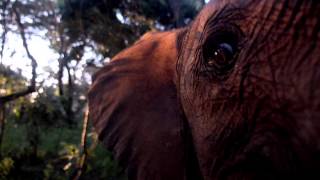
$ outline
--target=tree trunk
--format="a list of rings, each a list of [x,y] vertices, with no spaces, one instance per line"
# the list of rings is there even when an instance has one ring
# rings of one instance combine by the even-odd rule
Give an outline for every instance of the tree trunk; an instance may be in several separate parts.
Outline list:
[[[182,21],[180,11],[181,13],[180,7],[181,9],[181,0],[167,0],[168,3],[171,9],[174,16],[173,19],[174,17],[173,21],[174,21],[175,28],[179,28],[179,27],[183,26],[183,22]]]
[[[61,79],[63,79],[64,63],[62,61],[65,59],[61,58],[63,59],[59,59],[59,63],[58,78],[58,85],[59,95],[62,96],[64,95],[63,80]]]
[[[68,75],[68,85],[67,104],[66,111],[68,123],[71,124],[69,125],[73,124],[73,118],[74,116],[72,106],[73,108],[73,99],[74,89],[72,76],[70,71],[71,71],[69,66],[67,64],[66,67]]]
[[[0,159],[2,156],[2,144],[4,133],[6,121],[5,123],[5,105],[0,105]]]

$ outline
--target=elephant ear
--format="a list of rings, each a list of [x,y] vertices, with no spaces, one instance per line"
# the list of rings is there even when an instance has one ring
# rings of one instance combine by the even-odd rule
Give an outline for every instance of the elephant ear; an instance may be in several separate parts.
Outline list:
[[[145,35],[134,45],[115,56],[112,61],[95,74],[93,84],[89,92],[89,103],[90,117],[101,141],[114,155],[119,162],[127,171],[129,179],[147,180],[176,180],[185,179],[185,155],[182,134],[183,129],[181,116],[177,98],[177,92],[175,82],[175,72],[177,57],[178,40],[181,35],[181,29],[176,31],[157,33],[150,33]]]

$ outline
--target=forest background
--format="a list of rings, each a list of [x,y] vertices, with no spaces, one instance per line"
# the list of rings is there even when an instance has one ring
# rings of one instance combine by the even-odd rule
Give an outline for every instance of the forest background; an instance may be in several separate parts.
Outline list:
[[[0,163],[0,179],[96,179],[119,180],[126,179],[125,173],[113,158],[111,154],[100,145],[87,117],[86,104],[86,94],[91,82],[91,75],[111,59],[110,58],[121,50],[129,46],[147,31],[163,31],[181,27],[189,24],[206,2],[205,0],[0,0]]]

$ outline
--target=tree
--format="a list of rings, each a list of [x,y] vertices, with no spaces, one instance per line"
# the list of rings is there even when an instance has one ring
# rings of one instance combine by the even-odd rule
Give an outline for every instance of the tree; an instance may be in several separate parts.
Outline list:
[[[27,78],[17,71],[0,63],[0,146],[0,151],[3,155],[0,159],[0,180],[2,170],[13,179],[23,177],[27,174],[32,174],[32,179],[42,179],[49,177],[73,177],[88,179],[98,175],[102,178],[122,178],[122,171],[118,169],[110,154],[96,147],[96,136],[91,134],[90,128],[84,120],[83,129],[88,131],[81,134],[81,123],[83,119],[83,112],[86,102],[86,92],[90,83],[89,76],[104,64],[104,59],[108,59],[131,44],[147,31],[168,30],[188,24],[204,4],[203,0],[111,0],[1,0],[0,5],[0,55],[1,61],[9,51],[6,47],[10,40],[8,36],[12,34],[20,38],[26,59],[30,65],[31,77]],[[39,79],[42,71],[50,71],[41,69],[37,66],[42,59],[37,59],[36,54],[32,54],[32,37],[39,36],[50,44],[49,48],[56,56],[57,67],[51,67],[52,71],[47,78],[53,78],[58,82],[44,86]],[[17,139],[17,133],[21,139],[16,144],[9,144],[12,142],[11,135]],[[24,166],[32,166],[36,171],[28,172],[28,168],[21,168]],[[9,173],[11,167],[17,173]],[[81,144],[78,148],[81,135]],[[13,55],[15,50],[11,49]],[[33,166],[36,159],[37,164]],[[80,137],[75,138],[75,134]]]
[[[32,70],[32,78],[31,78],[29,86],[24,90],[10,94],[6,95],[0,97],[0,107],[4,107],[5,103],[9,102],[18,98],[29,94],[35,91],[36,89],[36,81],[37,75],[36,70],[37,66],[37,62],[36,60],[30,52],[28,46],[28,44],[26,38],[25,28],[21,21],[21,16],[20,11],[21,11],[18,0],[17,2],[16,0],[12,5],[11,10],[13,11],[11,12],[15,17],[15,22],[17,26],[23,43],[23,48],[24,46],[27,55],[31,62]],[[3,27],[4,31],[2,35],[2,44],[1,55],[2,57],[7,30],[5,16],[4,18]],[[3,10],[2,15],[6,16],[6,10],[10,1],[9,0],[4,2],[3,1],[2,7],[3,5],[2,12]]]

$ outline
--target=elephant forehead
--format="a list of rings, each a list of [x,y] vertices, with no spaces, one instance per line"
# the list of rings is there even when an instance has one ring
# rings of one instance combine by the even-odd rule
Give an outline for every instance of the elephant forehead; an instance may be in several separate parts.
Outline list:
[[[212,0],[200,14],[190,28],[184,48],[184,54],[179,58],[180,82],[180,95],[183,108],[190,124],[199,161],[205,177],[209,177],[213,170],[207,170],[214,166],[220,168],[219,159],[223,157],[225,150],[234,148],[234,142],[240,140],[246,132],[244,120],[268,118],[266,114],[275,114],[269,119],[281,119],[277,122],[273,122],[261,127],[269,130],[271,126],[279,127],[286,123],[278,113],[270,110],[276,109],[274,101],[279,103],[279,107],[289,104],[284,111],[293,114],[294,110],[302,107],[293,91],[287,85],[286,81],[294,82],[294,90],[306,94],[305,88],[311,80],[320,78],[318,71],[313,69],[319,62],[319,53],[320,45],[319,36],[320,22],[318,13],[320,9],[320,2],[308,0]],[[217,26],[218,32],[224,24],[237,25],[244,35],[245,42],[238,57],[236,66],[229,79],[221,83],[209,82],[198,77],[192,70],[196,65],[198,60],[196,56],[197,49],[201,48],[203,39],[208,24],[212,26]],[[302,60],[308,63],[302,67],[297,64]],[[318,96],[314,90],[310,90],[314,96]],[[246,104],[242,100],[242,95],[246,100]],[[250,76],[245,77],[247,70]],[[266,140],[258,139],[259,143]],[[307,110],[309,114],[313,110]]]
[[[189,29],[189,33],[186,39],[183,55],[179,58],[179,63],[184,62],[180,67],[186,67],[186,72],[189,72],[189,68],[194,65],[194,57],[193,55],[202,44],[202,37],[206,36],[206,27],[219,29],[227,24],[231,24],[237,26],[243,33],[248,45],[255,45],[255,50],[262,50],[269,45],[276,49],[286,43],[287,50],[292,52],[293,48],[297,54],[307,48],[306,41],[317,42],[320,36],[319,30],[320,20],[318,13],[320,9],[320,2],[308,0],[310,1],[297,0],[293,1],[277,0],[251,0],[247,1],[237,0],[216,0],[210,2],[199,15]],[[252,48],[248,47],[247,49],[252,51]],[[256,48],[256,47],[261,46],[260,48]]]
[[[240,26],[244,33],[252,33],[257,28],[261,28],[267,31],[269,26],[275,27],[279,31],[281,30],[293,34],[295,30],[301,34],[302,33],[307,36],[312,36],[312,27],[316,26],[319,19],[318,12],[320,9],[320,4],[318,1],[304,0],[295,0],[291,1],[283,0],[218,0],[212,0],[200,14],[196,20],[198,23],[194,27],[193,32],[202,32],[207,22],[217,17],[217,13],[224,21],[230,21]]]

